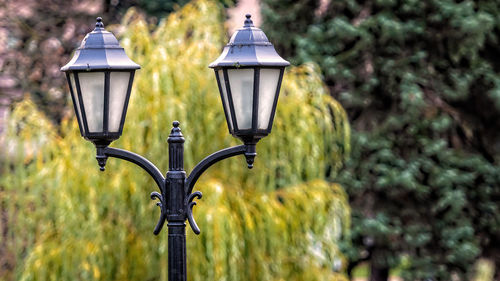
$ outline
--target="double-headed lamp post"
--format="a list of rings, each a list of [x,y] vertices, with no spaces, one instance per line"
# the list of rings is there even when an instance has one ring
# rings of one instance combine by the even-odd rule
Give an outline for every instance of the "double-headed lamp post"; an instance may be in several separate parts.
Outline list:
[[[203,197],[200,191],[192,192],[196,182],[203,172],[213,164],[226,158],[242,154],[246,157],[248,168],[252,168],[256,152],[256,143],[271,132],[274,117],[284,69],[289,63],[280,57],[261,29],[254,27],[250,14],[246,16],[244,26],[235,33],[219,57],[209,67],[214,69],[217,82],[229,131],[234,136],[242,140],[244,144],[220,150],[210,155],[197,164],[187,178],[183,166],[183,154],[184,138],[179,127],[179,122],[174,121],[168,140],[169,154],[169,168],[165,178],[156,166],[142,156],[125,150],[109,147],[109,143],[121,137],[135,71],[141,67],[129,58],[112,33],[105,30],[101,18],[97,18],[95,29],[87,35],[69,63],[60,69],[66,74],[81,134],[86,139],[95,144],[97,152],[96,158],[103,172],[108,157],[115,157],[137,164],[152,176],[159,188],[160,192],[151,192],[151,199],[157,199],[161,212],[160,218],[154,230],[155,236],[159,233],[166,219],[168,230],[168,281],[186,281],[186,219],[196,235],[200,233],[192,214],[192,209],[195,204],[194,199]]]

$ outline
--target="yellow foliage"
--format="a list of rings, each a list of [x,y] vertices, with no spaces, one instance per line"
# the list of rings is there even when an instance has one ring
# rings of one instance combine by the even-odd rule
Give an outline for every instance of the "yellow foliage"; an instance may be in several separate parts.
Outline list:
[[[193,253],[188,258],[188,264],[199,269],[191,272],[193,280],[319,280],[342,280],[342,274],[332,272],[332,262],[342,262],[342,256],[337,247],[336,243],[346,228],[349,220],[349,209],[346,203],[346,196],[340,186],[318,180],[272,192],[251,191],[227,188],[219,180],[210,180],[202,187],[209,197],[195,209],[200,227],[204,230],[199,238],[190,233],[188,253]]]
[[[188,231],[188,280],[345,280],[343,274],[334,272],[343,259],[336,244],[349,228],[349,209],[346,196],[341,187],[318,179],[334,175],[349,149],[349,128],[344,111],[338,103],[327,94],[318,70],[313,64],[289,68],[286,72],[272,134],[258,144],[255,168],[249,171],[242,156],[227,160],[209,169],[195,188],[205,194],[193,211],[203,233],[198,237]],[[4,140],[11,148],[3,151],[0,185],[0,205],[6,218],[0,220],[0,243],[16,261],[14,271],[0,271],[0,280],[166,280],[167,242],[165,230],[157,237],[151,234],[160,212],[148,196],[157,187],[146,173],[127,162],[110,159],[105,173],[99,173],[93,145],[81,138],[74,118],[64,120],[60,128],[56,130],[36,109],[31,101],[25,99],[12,113]],[[186,139],[186,171],[190,171],[195,164],[209,153],[239,143],[228,132],[213,72],[207,67],[219,54],[225,39],[222,9],[211,1],[199,0],[189,4],[163,21],[153,30],[133,9],[127,13],[120,31],[121,42],[131,57],[143,67],[136,76],[123,136],[111,145],[143,154],[164,170],[167,166],[167,137],[173,120],[179,120]]]

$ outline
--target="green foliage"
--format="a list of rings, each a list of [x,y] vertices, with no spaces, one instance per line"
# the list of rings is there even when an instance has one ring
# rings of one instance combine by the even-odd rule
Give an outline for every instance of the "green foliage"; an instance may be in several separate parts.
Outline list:
[[[248,170],[243,157],[226,160],[210,169],[195,188],[205,194],[193,211],[202,232],[199,237],[188,232],[188,272],[190,280],[343,280],[342,268],[334,268],[334,262],[342,264],[343,257],[338,248],[338,241],[349,229],[350,211],[345,194],[340,186],[320,180],[327,175],[336,173],[349,148],[349,128],[343,108],[327,93],[315,66],[290,67],[285,76],[273,132],[258,144],[258,156],[253,170]],[[6,257],[11,257],[0,273],[0,278],[10,280],[166,280],[167,242],[165,230],[157,237],[151,234],[160,212],[148,196],[155,188],[155,184],[146,173],[127,162],[110,159],[104,173],[98,171],[93,145],[81,138],[74,118],[64,119],[59,130],[53,127],[29,99],[17,105],[10,115],[8,128],[3,139],[9,149],[2,149],[0,189],[0,207],[2,211],[0,243]],[[131,150],[146,156],[161,168],[167,168],[167,137],[173,120],[179,120],[186,139],[186,170],[190,171],[195,163],[211,152],[238,143],[228,132],[213,72],[206,67],[218,54],[225,40],[222,11],[212,2],[200,0],[189,4],[163,21],[154,31],[149,30],[147,22],[132,10],[126,15],[120,41],[131,58],[143,66],[136,76],[123,136],[113,146]]]
[[[500,233],[500,122],[499,68],[500,2],[494,0],[474,1],[435,0],[429,1],[406,0],[402,1],[384,0],[365,1],[351,0],[329,1],[327,6],[320,7],[320,1],[298,1],[292,10],[285,10],[286,1],[263,0],[265,31],[272,39],[275,34],[282,34],[277,45],[288,53],[294,54],[294,61],[300,63],[312,61],[318,63],[332,94],[340,100],[349,112],[354,129],[351,160],[337,179],[346,187],[353,209],[353,245],[348,250],[352,265],[366,259],[372,262],[372,270],[398,266],[402,257],[408,257],[409,263],[403,273],[406,280],[451,280],[451,275],[463,280],[472,272],[474,261],[480,256],[494,260],[500,277],[499,241]],[[294,16],[302,19],[294,23]]]
[[[189,0],[172,0],[168,1],[148,0],[139,0],[139,6],[150,15],[159,16],[161,17],[170,13],[174,11],[174,9],[182,6],[189,2]]]
[[[179,9],[188,3],[189,3],[189,0],[132,0],[130,4],[125,6],[130,7],[136,5],[143,10],[149,15],[158,17],[162,18],[171,13]],[[234,4],[235,0],[216,0],[225,6],[229,6]]]
[[[262,5],[261,13],[264,19],[262,27],[268,37],[272,39],[273,44],[279,49],[279,54],[284,57],[294,59],[291,55],[292,55],[297,47],[297,41],[295,38],[306,33],[311,18],[314,17],[315,11],[319,6],[319,1],[313,0],[267,0],[265,1],[261,1]],[[290,35],[294,36],[291,39]]]
[[[423,152],[406,155],[407,159],[402,159],[390,149],[394,143],[379,141],[384,137],[380,136],[374,141],[369,141],[367,135],[359,132],[353,143],[353,157],[347,164],[350,169],[341,174],[339,181],[349,184],[349,193],[364,199],[364,204],[353,211],[353,221],[357,222],[352,230],[354,242],[363,245],[363,241],[370,237],[373,241],[365,247],[376,247],[378,251],[382,251],[388,265],[392,267],[397,266],[399,259],[391,253],[404,253],[410,256],[410,263],[403,275],[409,279],[424,279],[430,277],[446,279],[452,271],[460,274],[471,273],[473,263],[483,250],[484,243],[499,231],[498,206],[490,196],[495,192],[500,173],[500,169],[488,163],[479,156],[461,153],[445,147],[445,142],[428,143],[423,140],[414,146]],[[362,259],[361,252],[351,253],[353,259]],[[362,161],[363,165],[355,165],[355,161]],[[444,265],[439,268],[436,264]]]

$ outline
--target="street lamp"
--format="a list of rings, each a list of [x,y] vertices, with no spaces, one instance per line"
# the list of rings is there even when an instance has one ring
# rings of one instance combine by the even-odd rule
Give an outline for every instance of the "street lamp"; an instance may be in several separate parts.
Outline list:
[[[100,16],[93,31],[86,36],[70,62],[60,69],[66,74],[81,134],[84,138],[93,142],[97,145],[107,145],[121,136],[135,71],[141,67],[129,59],[113,34],[105,30]]]
[[[81,134],[86,139],[94,143],[97,151],[96,158],[102,172],[109,157],[119,158],[137,164],[152,176],[159,188],[160,192],[152,192],[150,197],[157,200],[161,211],[160,218],[154,230],[155,236],[159,233],[166,219],[168,230],[168,281],[186,281],[186,239],[185,228],[187,220],[195,234],[201,233],[192,215],[192,209],[196,204],[195,199],[203,197],[200,191],[192,192],[195,184],[203,172],[216,162],[237,155],[245,155],[249,169],[253,167],[257,142],[270,133],[275,112],[284,69],[289,63],[280,57],[263,32],[252,24],[251,15],[247,15],[244,26],[234,34],[218,59],[209,66],[214,69],[229,130],[232,135],[241,139],[244,144],[220,150],[208,156],[198,163],[187,177],[183,167],[184,147],[184,138],[179,127],[179,122],[174,121],[168,140],[169,154],[169,169],[164,178],[158,168],[147,159],[139,155],[125,150],[109,147],[110,143],[121,136],[135,71],[141,67],[129,59],[113,34],[105,30],[101,18],[97,18],[96,28],[87,35],[69,63],[60,69],[66,74]]]
[[[271,130],[284,70],[289,63],[280,57],[261,29],[254,27],[251,16],[247,13],[244,27],[235,32],[217,60],[211,63],[209,67],[214,69],[219,88],[230,133],[248,144],[255,143],[261,138],[269,134]]]

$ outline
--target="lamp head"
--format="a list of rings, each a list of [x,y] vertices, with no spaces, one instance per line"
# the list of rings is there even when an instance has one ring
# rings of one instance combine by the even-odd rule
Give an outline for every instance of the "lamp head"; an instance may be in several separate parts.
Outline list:
[[[263,137],[267,136],[271,131],[284,70],[290,63],[279,56],[267,37],[262,30],[254,26],[251,15],[247,14],[243,27],[237,30],[232,36],[229,42],[224,48],[221,55],[208,66],[214,69],[229,130],[232,135],[241,139],[245,143],[255,143]]]
[[[129,58],[114,35],[104,29],[102,19],[98,17],[94,30],[86,35],[81,44],[76,50],[71,60],[61,69],[66,75],[79,125],[81,135],[86,139],[100,145],[107,145],[121,136],[122,132],[135,71],[141,67]]]

